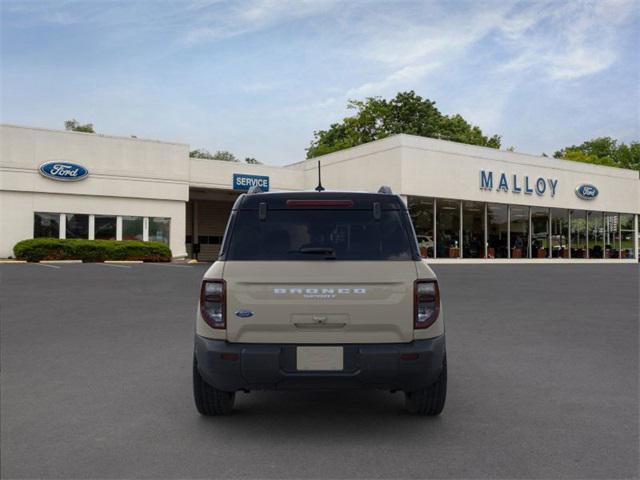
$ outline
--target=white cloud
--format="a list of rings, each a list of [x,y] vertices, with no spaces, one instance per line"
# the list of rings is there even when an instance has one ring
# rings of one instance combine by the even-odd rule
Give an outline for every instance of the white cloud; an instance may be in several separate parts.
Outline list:
[[[368,39],[360,49],[362,55],[375,61],[397,66],[417,63],[446,61],[448,56],[461,51],[479,41],[499,25],[508,9],[508,3],[495,4],[490,8],[468,4],[468,7],[458,12],[451,12],[425,4],[424,12],[383,15],[369,19],[362,29],[368,34]]]
[[[365,83],[355,88],[351,89],[347,92],[347,97],[358,97],[379,95],[387,93],[390,90],[395,90],[409,88],[424,77],[429,72],[439,66],[438,62],[429,64],[409,65],[401,68],[393,72],[381,80]]]
[[[570,80],[601,72],[614,64],[618,57],[617,32],[621,25],[627,22],[637,14],[638,3],[631,0],[593,1],[557,3],[538,5],[536,4],[507,18],[507,23],[501,28],[505,49],[518,53],[502,66],[506,71],[539,73],[552,80]]]
[[[252,0],[232,4],[232,8],[222,9],[205,13],[189,28],[184,36],[184,42],[189,45],[242,35],[248,33],[258,31],[292,19],[300,19],[323,14],[331,11],[338,4],[337,0]]]

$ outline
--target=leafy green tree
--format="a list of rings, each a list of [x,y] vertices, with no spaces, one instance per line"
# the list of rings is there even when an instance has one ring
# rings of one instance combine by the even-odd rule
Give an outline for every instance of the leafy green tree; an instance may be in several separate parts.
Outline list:
[[[93,124],[89,123],[84,125],[79,123],[76,119],[71,119],[73,120],[68,120],[64,122],[66,131],[71,131],[89,133],[95,133],[94,129]]]
[[[480,128],[469,123],[460,115],[447,116],[442,114],[431,100],[422,98],[413,91],[398,93],[395,98],[388,100],[378,97],[369,97],[364,100],[349,100],[347,107],[356,111],[354,115],[344,118],[342,122],[333,124],[326,130],[315,131],[313,140],[307,150],[307,158],[311,158],[401,133],[410,134],[496,148],[500,148],[501,137],[497,135],[490,137],[485,136]]]
[[[207,150],[203,149],[198,149],[190,151],[189,155],[191,158],[208,159],[213,159],[213,155]]]
[[[574,161],[623,168],[632,169],[640,171],[640,141],[633,141],[628,145],[608,137],[599,137],[584,142],[580,145],[573,145],[562,149],[554,153],[554,158],[561,158]]]
[[[215,160],[229,161],[234,162],[238,162],[238,160],[231,152],[225,151],[218,151],[212,155],[207,149],[197,149],[190,151],[190,157],[195,158]]]
[[[238,162],[238,159],[231,152],[227,151],[218,151],[213,155],[213,159],[216,160],[235,162]]]
[[[250,164],[262,164],[262,162],[261,162],[256,159],[252,157],[246,157],[245,159],[245,163]]]

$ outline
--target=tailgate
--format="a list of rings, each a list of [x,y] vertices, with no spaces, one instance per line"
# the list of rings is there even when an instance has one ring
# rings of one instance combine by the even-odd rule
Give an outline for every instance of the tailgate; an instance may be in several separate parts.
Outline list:
[[[282,261],[227,261],[224,268],[227,293],[227,340],[231,342],[316,344],[322,343],[400,343],[413,341],[413,293],[416,270],[413,261]]]

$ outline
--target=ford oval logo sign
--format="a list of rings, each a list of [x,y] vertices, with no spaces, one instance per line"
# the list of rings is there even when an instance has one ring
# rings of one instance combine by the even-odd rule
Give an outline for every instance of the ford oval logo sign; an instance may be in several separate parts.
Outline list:
[[[598,189],[594,186],[589,184],[581,184],[576,189],[576,195],[580,198],[587,200],[592,200],[597,197],[598,193],[599,193]]]
[[[240,317],[241,318],[247,318],[253,316],[253,312],[249,310],[242,309],[235,312],[236,316]]]
[[[62,161],[51,161],[40,165],[39,170],[42,175],[53,180],[64,181],[78,181],[87,177],[89,173],[87,169],[81,165],[70,162]]]

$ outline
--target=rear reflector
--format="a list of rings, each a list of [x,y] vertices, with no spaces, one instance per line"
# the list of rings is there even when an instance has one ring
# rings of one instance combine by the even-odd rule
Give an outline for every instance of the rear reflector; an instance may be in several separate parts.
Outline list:
[[[419,354],[417,353],[408,353],[406,354],[401,354],[400,358],[402,359],[400,360],[416,360],[419,358]]]
[[[233,353],[221,353],[221,355],[220,355],[222,360],[235,361],[237,361],[239,358],[239,354]]]
[[[295,200],[291,199],[286,201],[287,207],[342,207],[346,208],[353,207],[354,203],[352,200],[346,199],[330,200],[332,199],[314,200]]]

